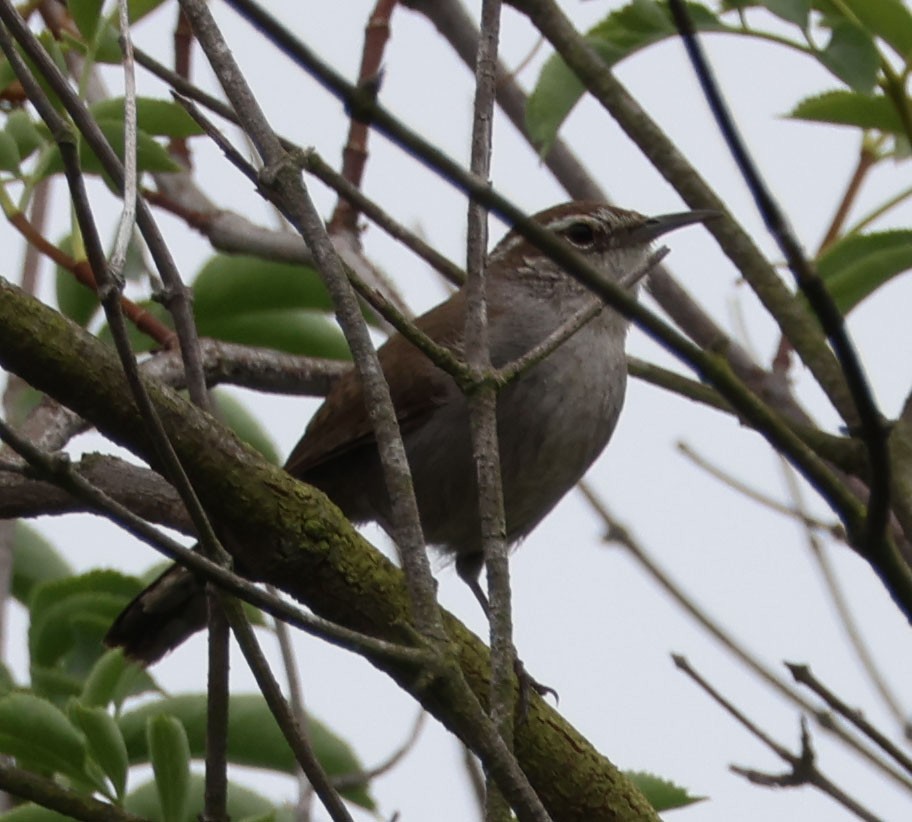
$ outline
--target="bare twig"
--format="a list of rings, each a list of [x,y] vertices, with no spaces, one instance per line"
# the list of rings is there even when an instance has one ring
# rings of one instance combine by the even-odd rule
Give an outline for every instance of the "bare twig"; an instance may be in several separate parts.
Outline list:
[[[838,522],[825,522],[809,515],[797,503],[790,506],[782,503],[743,482],[702,456],[684,442],[678,442],[677,447],[679,452],[689,459],[692,463],[730,488],[764,507],[783,515],[794,518],[809,529],[824,531],[834,538],[845,542],[845,531]]]
[[[616,542],[630,552],[634,559],[639,562],[651,577],[688,613],[735,657],[787,700],[815,718],[820,727],[834,734],[842,743],[894,781],[906,788],[911,787],[905,777],[874,756],[841,726],[831,721],[829,715],[818,710],[814,704],[793,688],[776,673],[751,654],[728,632],[691,599],[671,577],[664,572],[634,536],[614,517],[588,484],[584,480],[578,486],[594,510],[602,519],[606,527],[605,540]]]
[[[333,778],[333,783],[338,789],[342,789],[366,784],[377,777],[387,773],[401,761],[415,746],[425,722],[427,715],[426,711],[420,710],[410,732],[404,742],[385,759],[373,767],[362,772],[340,775]]]
[[[861,818],[870,822],[879,822],[878,818],[846,793],[818,769],[805,718],[801,719],[801,754],[793,754],[767,734],[706,681],[682,655],[672,655],[675,665],[695,682],[715,701],[739,722],[744,727],[773,751],[791,767],[787,774],[773,776],[735,766],[730,768],[756,784],[779,787],[791,787],[803,785],[812,785]]]
[[[348,810],[315,754],[307,736],[284,697],[258,642],[251,626],[237,600],[224,597],[222,603],[228,621],[269,708],[294,754],[296,760],[305,773],[324,807],[334,822],[353,822]]]
[[[20,455],[44,478],[86,502],[91,510],[101,513],[138,539],[201,576],[216,583],[226,591],[307,632],[348,650],[359,650],[382,657],[388,655],[407,664],[419,667],[431,664],[433,660],[426,651],[380,640],[343,627],[309,613],[283,600],[271,596],[250,582],[163,534],[73,470],[65,455],[47,453],[19,435],[0,419],[0,439]]]
[[[360,87],[375,95],[379,92],[381,80],[381,66],[386,45],[389,39],[391,17],[397,5],[397,0],[377,0],[367,24],[358,81]],[[369,126],[364,121],[351,117],[347,141],[343,150],[342,177],[356,189],[360,189],[368,154]],[[328,227],[329,234],[345,231],[356,237],[358,212],[350,199],[343,198],[338,201]]]
[[[288,687],[288,701],[301,733],[308,735],[308,719],[304,703],[303,690],[297,668],[291,636],[288,626],[283,620],[274,620],[274,627]],[[294,808],[294,815],[296,822],[309,822],[311,815],[311,801],[313,794],[313,788],[299,763],[295,775],[298,781],[298,798]],[[278,591],[272,586],[267,586],[268,593],[278,598]],[[340,785],[334,781],[335,788],[340,789]]]
[[[906,723],[906,715],[898,699],[880,672],[867,643],[862,635],[829,557],[827,550],[808,524],[804,531],[809,549],[817,564],[832,602],[848,639],[863,669],[897,723],[901,725]],[[805,508],[801,487],[791,468],[780,460],[785,481],[795,509],[804,514]]]
[[[670,9],[705,95],[721,132],[753,196],[766,225],[786,259],[797,283],[820,322],[835,352],[849,388],[855,412],[844,419],[852,426],[858,420],[859,432],[867,446],[870,463],[870,494],[863,532],[852,534],[853,542],[874,560],[882,573],[892,576],[899,574],[901,569],[894,567],[901,558],[888,542],[887,529],[890,504],[890,461],[887,446],[888,429],[878,408],[857,353],[846,328],[841,313],[792,232],[784,215],[765,184],[742,141],[695,33],[686,7],[682,0],[670,0]]]
[[[497,386],[492,383],[483,383],[481,378],[492,369],[488,327],[485,264],[488,240],[488,213],[483,204],[473,200],[468,207],[465,348],[466,363],[479,385],[467,396],[472,447],[478,486],[478,502],[482,548],[488,588],[488,614],[491,654],[490,714],[507,747],[513,748],[513,684],[515,653],[512,638],[512,610],[505,514],[497,428]],[[470,170],[479,179],[489,181],[492,145],[495,73],[500,26],[501,0],[483,0],[481,12],[481,37],[476,60]],[[492,776],[487,775],[485,817],[488,822],[511,819],[512,815]]]
[[[600,298],[594,298],[591,303],[579,310],[546,338],[527,352],[496,372],[495,379],[502,384],[510,382],[544,359],[592,320],[606,307]],[[645,263],[627,275],[624,279],[636,283],[658,264],[669,253],[669,249],[663,246],[650,254]]]
[[[892,758],[908,773],[912,776],[912,759],[866,719],[860,710],[850,707],[832,691],[819,681],[807,664],[785,663],[796,682],[805,685],[826,702],[829,707],[847,720]]]

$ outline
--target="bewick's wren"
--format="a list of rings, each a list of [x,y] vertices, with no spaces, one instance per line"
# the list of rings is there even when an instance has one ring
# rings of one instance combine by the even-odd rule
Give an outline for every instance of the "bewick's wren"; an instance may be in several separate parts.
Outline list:
[[[607,307],[560,346],[497,394],[497,421],[508,542],[516,542],[528,534],[582,476],[608,443],[622,408],[626,385],[625,338],[628,322],[619,314]],[[379,349],[379,358],[391,392],[412,474],[426,542],[455,557],[457,572],[484,601],[477,579],[483,563],[476,485],[466,399],[456,383],[398,333]],[[322,490],[355,523],[374,521],[390,531],[390,508],[375,440],[357,375],[350,371],[334,385],[285,465],[290,474]],[[487,304],[491,363],[501,368],[537,345],[593,299],[589,291],[513,230],[493,250],[487,262]],[[673,229],[709,218],[714,212],[689,212],[652,218],[596,202],[572,202],[540,212],[534,219],[563,238],[609,279],[635,290],[635,272],[644,270],[652,240]],[[161,577],[126,608],[109,631],[106,642],[145,662],[154,661],[204,624],[205,607],[200,585],[189,573],[174,570]],[[461,290],[415,321],[417,326],[433,340],[461,355],[463,348],[466,299]]]

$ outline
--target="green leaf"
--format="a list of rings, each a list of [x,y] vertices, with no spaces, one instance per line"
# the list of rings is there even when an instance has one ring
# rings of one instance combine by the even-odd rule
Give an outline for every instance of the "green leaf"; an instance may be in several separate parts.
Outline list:
[[[614,11],[587,33],[586,40],[610,67],[647,46],[678,35],[668,8],[651,0],[633,0],[625,6]],[[526,125],[533,142],[544,156],[549,150],[561,125],[583,94],[584,86],[558,55],[554,55],[545,63],[535,88],[529,98],[526,113]],[[721,22],[709,9],[699,3],[686,3],[694,28],[700,31],[731,32],[738,31]]]
[[[684,807],[703,800],[707,797],[691,796],[686,790],[663,778],[644,772],[625,772],[626,776],[637,786],[657,812]]]
[[[264,310],[298,308],[330,312],[333,306],[320,277],[314,269],[307,266],[266,260],[246,255],[217,254],[209,259],[201,269],[193,284],[195,310],[198,317],[209,320],[214,316]]]
[[[870,129],[888,133],[899,134],[904,132],[903,124],[891,101],[882,95],[861,94],[846,90],[835,90],[801,100],[787,116],[793,119]]]
[[[128,768],[127,750],[120,729],[113,717],[101,707],[87,707],[74,700],[68,706],[67,713],[73,724],[81,730],[87,742],[88,752],[110,781],[118,800],[122,799],[125,792]]]
[[[16,684],[12,674],[6,664],[0,661],[0,696],[4,696],[13,690],[16,686]]]
[[[183,822],[190,806],[190,751],[186,733],[183,726],[178,719],[167,715],[150,716],[146,725],[147,744],[153,768],[163,822]]]
[[[202,130],[190,116],[183,107],[169,100],[141,97],[136,99],[138,128],[149,135],[173,137],[187,137],[202,134]],[[103,100],[91,106],[90,111],[97,120],[124,122],[124,97]]]
[[[63,314],[81,326],[86,328],[100,308],[100,302],[95,292],[77,280],[73,273],[62,266],[56,265],[55,270],[56,296],[58,307]],[[76,256],[72,236],[68,235],[56,243],[60,249],[72,258]]]
[[[92,42],[102,20],[101,13],[105,0],[69,0],[68,9],[77,27],[87,42]]]
[[[279,822],[294,822],[294,815],[289,807],[278,807],[270,800],[250,790],[229,782],[227,797],[228,814],[231,820],[270,817]],[[155,783],[146,783],[129,794],[125,802],[125,809],[146,819],[159,820],[163,818]],[[204,807],[204,777],[199,774],[191,774],[189,785],[189,799],[187,813],[180,822],[197,822]]]
[[[843,0],[844,4],[869,32],[887,42],[904,62],[912,57],[912,13],[903,0]]]
[[[113,620],[127,602],[139,592],[137,579],[111,571],[97,570],[81,575],[44,583],[34,590],[30,604],[29,646],[32,665],[57,668],[73,676],[83,677],[89,672],[103,652],[102,638]]]
[[[163,4],[166,0],[129,0],[128,5],[128,16],[131,23],[135,23],[156,9]]]
[[[159,691],[158,686],[148,672],[136,664],[126,659],[120,649],[111,649],[101,656],[85,679],[79,699],[80,703],[89,706],[104,707],[112,703],[119,708],[127,697],[151,691]]]
[[[173,172],[182,170],[180,165],[171,158],[166,149],[147,133],[139,131],[137,135],[137,167],[140,172]],[[96,123],[119,158],[123,161],[124,153],[123,120],[100,120]],[[103,174],[103,167],[97,156],[89,147],[81,135],[78,138],[81,166],[85,174]],[[64,172],[63,161],[59,151],[59,147],[55,146],[51,152],[42,169],[42,177]]]
[[[303,310],[273,310],[246,313],[209,319],[199,319],[197,325],[200,335],[246,345],[270,348],[293,354],[344,360],[351,358],[343,335],[336,325],[321,313]]]
[[[349,360],[348,347],[340,330],[327,315],[332,306],[321,280],[314,270],[305,266],[263,260],[252,256],[219,254],[211,258],[203,267],[194,282],[194,310],[200,334],[231,342],[271,348],[292,353]]]
[[[84,736],[70,721],[63,712],[48,701],[28,693],[14,693],[0,698],[0,753],[15,757],[21,765],[30,769],[66,775],[81,781],[86,779],[86,742]]]
[[[72,822],[72,817],[64,815],[32,803],[26,803],[16,807],[9,811],[0,815],[0,822]]]
[[[223,422],[230,428],[244,441],[253,447],[274,464],[279,464],[281,460],[277,449],[272,439],[256,418],[237,397],[227,391],[216,389],[211,392],[215,416]]]
[[[231,763],[263,768],[290,774],[295,772],[296,763],[284,737],[261,695],[231,695],[229,709],[228,756]],[[170,714],[179,719],[186,730],[192,757],[201,759],[205,754],[206,694],[186,694],[166,698],[146,704],[121,716],[119,721],[132,763],[145,762],[148,756],[145,734],[145,725],[149,717]],[[309,717],[308,730],[316,755],[330,776],[363,772],[363,768],[351,747],[317,719]],[[376,806],[364,786],[343,790],[341,795],[362,807],[372,809]]]
[[[16,143],[20,157],[24,159],[28,157],[46,142],[25,109],[16,109],[7,116],[5,130],[13,139]]]
[[[810,12],[812,4],[812,0],[762,0],[761,4],[769,11],[781,19],[798,26],[803,29],[807,27]]]
[[[817,261],[817,269],[840,310],[845,314],[876,290],[894,277],[912,268],[912,230],[897,230],[860,235],[852,235],[833,244]]]
[[[0,170],[7,171],[18,175],[21,158],[18,146],[13,136],[4,130],[0,132]]]
[[[46,698],[57,705],[65,705],[70,698],[78,696],[83,686],[82,679],[57,668],[53,668],[32,663],[29,670],[31,689],[36,695]]]
[[[27,604],[34,588],[38,585],[72,575],[72,569],[51,543],[47,540],[34,528],[22,521],[17,521],[13,544],[13,570],[11,591],[15,599],[23,604]]]
[[[107,19],[90,48],[84,49],[88,55],[94,62],[120,65],[123,61],[123,55],[119,40],[119,29]]]
[[[837,77],[855,91],[866,94],[871,92],[875,87],[880,66],[880,57],[872,36],[857,25],[848,21],[838,21],[833,25],[831,38],[825,49],[816,53],[820,62]]]

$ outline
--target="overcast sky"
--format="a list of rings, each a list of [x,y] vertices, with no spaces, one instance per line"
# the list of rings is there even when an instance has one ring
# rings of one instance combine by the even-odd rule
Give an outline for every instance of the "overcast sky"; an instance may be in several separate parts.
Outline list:
[[[811,789],[778,792],[751,787],[727,770],[730,763],[778,773],[786,767],[674,668],[669,653],[684,653],[709,680],[779,742],[797,751],[799,716],[685,615],[622,549],[601,544],[602,527],[580,495],[573,492],[526,541],[512,559],[516,643],[531,674],[560,692],[560,711],[619,767],[655,772],[710,800],[673,816],[695,822],[851,818],[844,810]],[[781,466],[760,437],[727,418],[632,380],[619,430],[588,477],[613,511],[689,594],[765,663],[803,662],[892,736],[896,734],[845,642],[799,528],[712,480],[678,454],[680,441],[771,496],[784,497]],[[799,98],[837,86],[827,74],[782,48],[715,36],[706,43],[748,143],[806,247],[816,248],[852,167],[858,143],[853,132],[791,122],[781,117]],[[392,111],[459,161],[467,162],[472,98],[470,76],[425,19],[401,9],[395,14],[381,99]],[[352,743],[368,767],[386,757],[406,736],[418,709],[393,683],[356,657],[301,636],[301,671],[309,709]],[[777,257],[712,125],[678,43],[651,48],[618,68],[618,75],[694,163],[771,257]],[[216,2],[214,12],[263,107],[280,131],[336,163],[347,126],[339,104],[261,41],[232,13]],[[402,820],[471,820],[472,804],[457,742],[431,719],[413,753],[372,786],[384,819],[400,810]],[[464,260],[465,204],[462,197],[381,138],[372,137],[365,190],[456,261]],[[682,210],[682,202],[595,103],[586,101],[573,114],[562,133],[619,205],[654,214]],[[742,319],[757,356],[766,363],[778,340],[773,327],[706,232],[697,227],[669,235],[669,267],[722,325],[738,333]],[[861,306],[849,322],[884,413],[894,415],[910,386],[912,281],[906,275]],[[908,683],[910,630],[866,565],[838,544],[829,551],[870,648],[896,689]],[[289,4],[273,0],[267,4],[338,69],[354,79],[371,0],[303,3],[290,20]],[[139,572],[159,558],[109,526],[81,516],[40,523],[76,567],[102,564]],[[494,186],[531,212],[568,199],[503,117],[495,122]],[[908,797],[812,728],[823,772],[884,819],[908,816]],[[417,311],[439,302],[445,291],[426,270],[372,227],[363,236],[368,254],[396,279]],[[216,152],[198,150],[199,179],[216,202],[266,223],[275,223],[252,189]],[[240,393],[263,417],[284,454],[293,446],[315,405],[310,402]],[[156,672],[171,691],[203,689],[201,637],[161,662]],[[453,572],[438,562],[441,601],[483,637],[488,629],[477,606]],[[165,232],[184,274],[192,274],[210,252],[204,240],[162,216]],[[519,15],[507,10],[502,24],[505,61],[515,65],[535,45],[536,35]],[[859,214],[908,182],[908,163],[879,170],[862,196]],[[135,37],[150,51],[170,55],[170,12],[143,23]],[[799,368],[795,370],[800,396],[827,427],[836,417]],[[587,27],[618,2],[563,2],[579,26]],[[668,357],[634,328],[629,337],[630,353],[670,366]],[[544,46],[519,79],[529,87],[549,49]],[[316,182],[311,191],[327,216],[335,199]],[[238,656],[233,675],[240,688],[254,687]],[[268,789],[292,798],[292,780],[275,780]],[[807,500],[816,514],[833,518],[807,488]],[[212,81],[200,55],[196,75],[207,87]],[[143,78],[145,92],[165,97],[165,90]],[[99,448],[98,438],[81,438],[75,448]],[[370,538],[389,552],[385,539],[373,530]],[[10,649],[21,670],[24,648]],[[889,223],[910,222],[907,208]],[[246,773],[247,781],[263,786],[262,776]],[[1,226],[5,243],[19,243]],[[504,232],[495,222],[492,242]]]

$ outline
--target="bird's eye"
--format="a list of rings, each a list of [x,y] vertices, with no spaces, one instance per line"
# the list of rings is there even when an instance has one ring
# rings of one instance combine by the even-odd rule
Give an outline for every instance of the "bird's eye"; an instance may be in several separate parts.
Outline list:
[[[595,232],[592,226],[585,222],[576,222],[569,225],[562,233],[567,240],[574,245],[580,248],[586,248],[593,245],[595,241]]]

